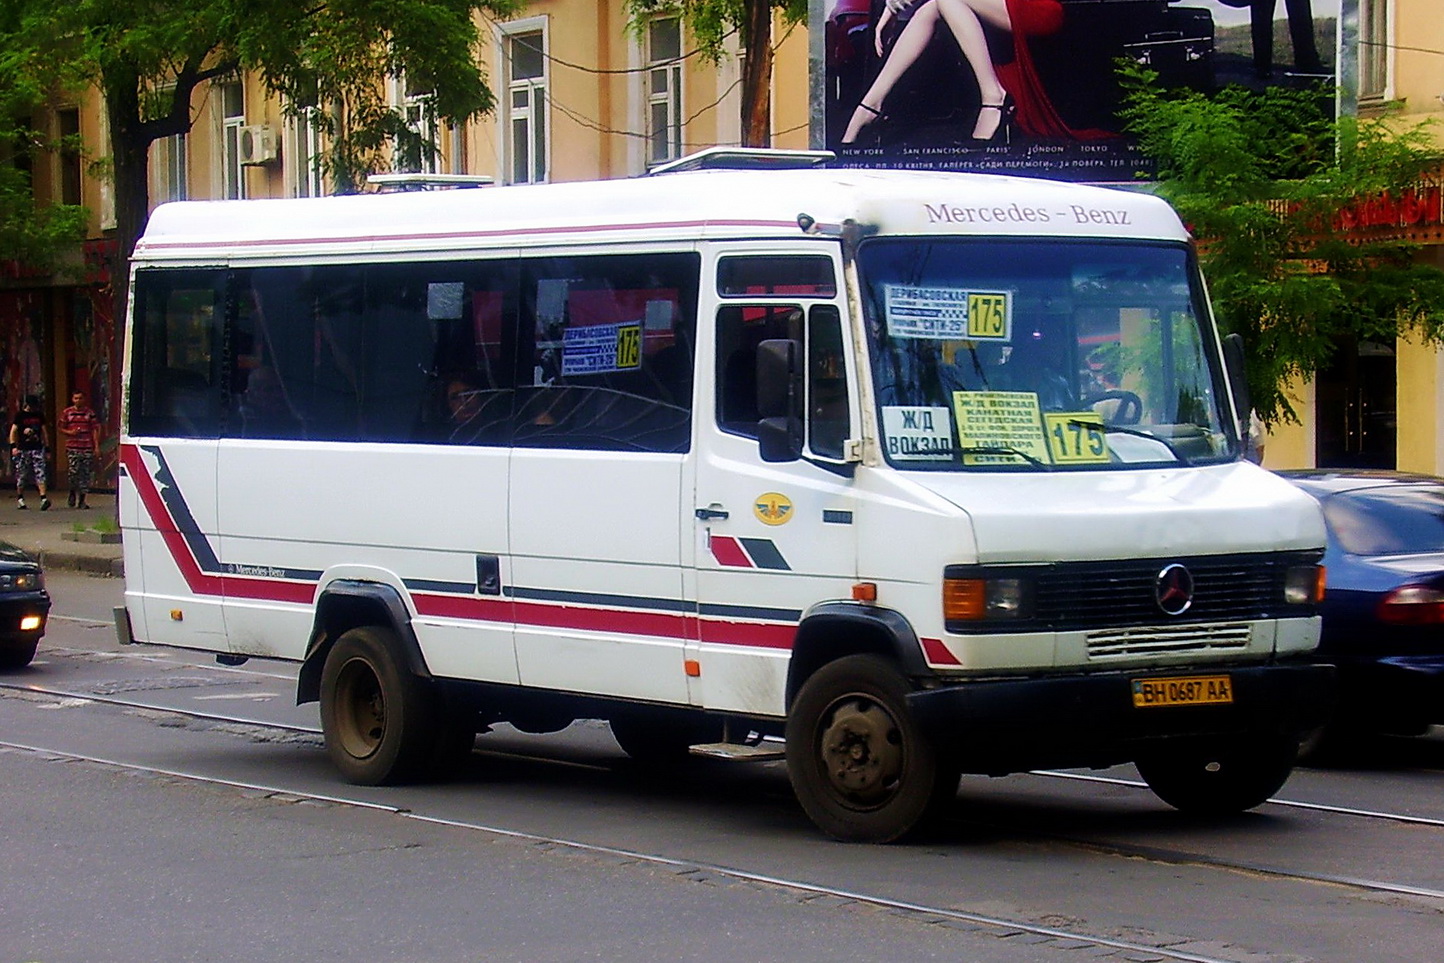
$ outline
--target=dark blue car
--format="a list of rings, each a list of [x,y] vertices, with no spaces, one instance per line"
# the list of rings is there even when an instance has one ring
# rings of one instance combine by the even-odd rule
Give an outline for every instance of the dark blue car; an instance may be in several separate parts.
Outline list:
[[[1339,744],[1345,737],[1364,733],[1421,734],[1434,724],[1444,723],[1444,478],[1383,471],[1300,470],[1278,473],[1319,500],[1328,526],[1327,581],[1319,659],[1338,666],[1339,701],[1334,718],[1316,745]]]
[[[36,653],[39,640],[43,635],[51,604],[40,565],[24,552],[5,542],[0,542],[0,670],[21,668],[28,665]]]

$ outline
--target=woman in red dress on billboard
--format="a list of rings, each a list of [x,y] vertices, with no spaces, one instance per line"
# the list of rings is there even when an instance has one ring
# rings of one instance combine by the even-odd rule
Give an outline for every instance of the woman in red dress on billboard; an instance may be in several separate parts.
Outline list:
[[[882,102],[901,77],[923,54],[939,20],[947,26],[976,77],[982,104],[970,135],[975,144],[987,144],[1002,139],[1011,123],[1035,138],[1092,139],[1111,135],[1103,130],[1071,130],[1054,109],[1035,70],[1026,38],[1054,33],[1062,27],[1063,9],[1060,0],[920,0],[887,0],[874,32],[876,50],[881,58],[885,26],[898,14],[916,3],[911,19],[902,29],[875,80],[858,105],[840,141],[845,145],[854,143],[864,127],[883,116]],[[993,64],[984,30],[984,23],[1009,32],[1013,41],[1014,60],[1000,65]]]

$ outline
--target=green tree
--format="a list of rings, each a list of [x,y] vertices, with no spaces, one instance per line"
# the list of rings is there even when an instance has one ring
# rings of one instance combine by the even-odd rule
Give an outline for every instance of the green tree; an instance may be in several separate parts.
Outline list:
[[[696,42],[700,55],[710,63],[719,63],[726,55],[725,40],[735,33],[739,34],[744,55],[742,85],[742,140],[744,146],[766,147],[771,145],[771,88],[774,52],[772,29],[774,14],[779,12],[784,23],[792,25],[806,22],[808,12],[808,0],[626,0],[629,19],[634,29],[642,29],[648,20],[659,15],[678,15]]]
[[[1126,128],[1138,137],[1141,149],[1157,163],[1157,191],[1172,203],[1200,243],[1200,259],[1222,330],[1243,336],[1253,405],[1264,421],[1297,420],[1283,389],[1289,380],[1308,379],[1330,362],[1338,345],[1414,336],[1425,342],[1444,343],[1444,272],[1416,261],[1417,244],[1347,233],[1339,227],[1342,216],[1368,198],[1404,195],[1440,162],[1426,125],[1403,127],[1387,119],[1332,118],[1331,91],[1229,88],[1209,98],[1195,91],[1160,88],[1153,72],[1130,65],[1123,68]]]
[[[252,70],[291,112],[312,104],[323,108],[315,114],[331,144],[325,167],[341,191],[354,189],[366,172],[377,169],[384,147],[415,153],[414,136],[386,99],[386,81],[405,72],[409,87],[428,91],[438,120],[457,123],[493,109],[493,97],[479,65],[481,38],[474,15],[479,11],[503,18],[521,7],[521,0],[334,0],[300,4],[287,0],[73,0],[59,5],[45,0],[7,0],[0,18],[0,81],[79,92],[94,86],[102,96],[109,132],[121,272],[149,216],[149,148],[155,140],[187,133],[196,119],[196,94],[210,81]]]
[[[46,154],[63,146],[78,150],[78,144],[59,145],[33,122],[46,98],[46,79],[18,74],[6,48],[0,45],[0,261],[17,261],[29,268],[44,271],[53,270],[62,254],[85,235],[85,209],[70,205],[37,205],[33,194],[29,167]],[[0,8],[0,36],[4,36],[17,23],[16,12],[7,4]]]
[[[30,173],[21,161],[28,156],[33,158],[59,146],[50,143],[43,133],[11,114],[0,113],[0,261],[16,261],[32,270],[48,272],[60,267],[64,254],[85,236],[86,210],[74,205],[37,205],[32,192]]]

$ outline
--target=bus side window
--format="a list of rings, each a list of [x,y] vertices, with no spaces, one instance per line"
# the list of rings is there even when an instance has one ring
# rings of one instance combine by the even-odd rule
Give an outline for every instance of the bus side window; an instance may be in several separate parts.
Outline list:
[[[538,259],[524,264],[518,342],[518,385],[513,443],[521,447],[628,451],[683,452],[691,445],[692,359],[700,259],[694,253],[661,253],[648,255],[605,255]]]
[[[137,435],[204,438],[217,438],[221,420],[223,386],[218,375],[225,315],[225,271],[218,270],[144,271],[137,273],[135,320],[138,329],[135,340],[136,361],[131,389],[131,432]]]
[[[717,312],[716,420],[719,428],[728,433],[757,438],[757,347],[764,340],[781,338],[802,339],[803,313],[799,305],[726,305]]]

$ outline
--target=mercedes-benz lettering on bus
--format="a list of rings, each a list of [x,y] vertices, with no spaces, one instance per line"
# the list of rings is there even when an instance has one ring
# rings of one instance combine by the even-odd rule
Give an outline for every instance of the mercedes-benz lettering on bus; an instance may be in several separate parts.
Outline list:
[[[1288,777],[1300,731],[1318,721],[1329,672],[1301,660],[1316,645],[1324,531],[1312,500],[1241,457],[1240,411],[1186,233],[1167,204],[1145,194],[1005,177],[821,169],[698,170],[618,181],[301,199],[166,204],[156,211],[134,255],[121,488],[128,634],[136,641],[299,662],[299,700],[319,702],[328,753],[348,780],[370,784],[420,778],[470,751],[475,734],[499,723],[552,732],[579,718],[606,719],[625,752],[649,761],[785,736],[787,770],[802,807],[823,830],[842,839],[889,840],[914,829],[955,793],[958,775],[1135,762],[1156,794],[1183,810],[1232,811],[1260,804]]]

